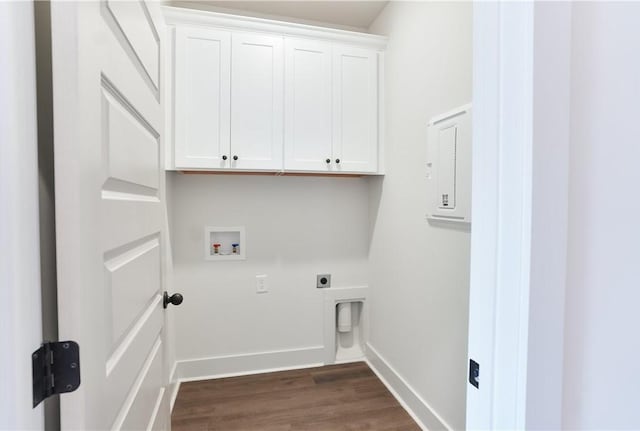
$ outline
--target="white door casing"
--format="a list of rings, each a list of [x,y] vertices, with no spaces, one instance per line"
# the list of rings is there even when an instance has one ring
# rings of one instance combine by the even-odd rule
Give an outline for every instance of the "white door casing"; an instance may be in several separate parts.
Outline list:
[[[334,165],[332,150],[332,96],[331,43],[304,39],[285,38],[285,130],[284,143],[285,149],[284,168],[288,170],[318,171],[323,172],[331,170]]]
[[[231,94],[231,167],[239,169],[268,170],[282,170],[283,159],[283,37],[249,33],[233,33],[232,37],[232,72],[233,76]]]
[[[230,138],[231,42],[231,33],[223,30],[179,26],[175,30],[175,77],[174,81],[175,91],[175,168],[224,168],[230,166]]]
[[[467,427],[471,429],[524,429],[524,399],[526,363],[521,351],[526,341],[519,339],[526,312],[521,300],[528,287],[522,264],[526,259],[528,241],[524,234],[530,207],[530,194],[525,183],[528,179],[526,149],[529,145],[527,134],[527,113],[528,51],[513,48],[526,46],[527,32],[530,28],[528,5],[522,4],[521,10],[509,15],[509,19],[514,21],[505,40],[501,37],[505,24],[501,19],[501,4],[488,3],[474,8],[473,104],[472,201],[473,226],[471,240],[469,334],[468,356],[480,364],[479,389],[467,384]],[[500,74],[509,55],[516,56],[522,52],[517,73]],[[514,110],[510,119],[524,120],[524,123],[502,122],[501,117],[505,104]],[[517,82],[521,91],[516,93],[501,90],[503,85],[512,85]],[[503,144],[506,135],[513,139],[507,146]],[[516,109],[512,102],[524,102]],[[500,329],[505,337],[498,341]],[[512,266],[503,265],[506,259]],[[501,362],[503,370],[496,365]]]
[[[38,169],[36,103],[36,80],[33,2],[0,2],[0,94],[0,245],[2,252],[0,263],[0,289],[2,296],[0,303],[0,330],[3,335],[3,345],[0,357],[0,429],[44,429],[44,404],[32,409],[32,369],[30,357],[32,352],[39,348],[42,338],[38,186]]]
[[[566,255],[569,134],[570,112],[571,3],[489,2],[474,5],[473,30],[473,89],[472,214],[470,295],[468,355],[480,364],[480,388],[467,385],[466,428],[473,429],[562,429],[561,410],[563,361],[564,292],[566,280]]]
[[[164,360],[164,313],[162,307],[162,249],[164,245],[162,143],[160,137],[163,117],[160,102],[160,47],[161,37],[158,2],[53,2],[51,6],[55,148],[56,226],[59,316],[59,338],[77,341],[80,346],[81,384],[79,390],[61,397],[62,429],[163,429],[168,427],[168,404],[165,394],[166,376]]]

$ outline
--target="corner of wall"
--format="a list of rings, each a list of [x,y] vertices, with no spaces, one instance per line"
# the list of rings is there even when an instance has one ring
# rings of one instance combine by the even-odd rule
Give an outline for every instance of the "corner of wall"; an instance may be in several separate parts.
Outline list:
[[[470,238],[469,229],[454,229],[427,222],[426,140],[428,119],[470,102],[472,95],[472,25],[473,5],[469,2],[390,2],[370,26],[370,32],[389,36],[384,65],[385,87],[384,115],[385,178],[369,180],[369,271],[371,324],[368,354],[369,362],[420,422],[429,428],[444,429],[461,429],[465,427],[466,407],[466,370],[467,363]]]
[[[416,391],[379,353],[375,348],[368,343],[366,355],[368,365],[409,414],[423,430],[454,430]]]

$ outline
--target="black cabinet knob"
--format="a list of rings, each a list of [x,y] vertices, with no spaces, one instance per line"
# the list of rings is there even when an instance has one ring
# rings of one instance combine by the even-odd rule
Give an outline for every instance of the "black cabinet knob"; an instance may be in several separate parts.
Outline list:
[[[334,161],[338,164],[340,163],[340,159],[338,158]]]
[[[236,155],[234,155],[233,158],[234,161],[237,161],[238,160],[238,156]]]
[[[173,305],[179,305],[183,302],[183,298],[182,294],[178,293],[176,293],[170,296],[167,292],[164,292],[163,299],[163,308],[165,308],[166,309],[169,303]]]
[[[332,163],[331,162],[331,161],[328,157],[326,160],[327,165],[328,164]]]
[[[226,161],[228,158],[226,155],[223,155],[222,158],[222,160]]]

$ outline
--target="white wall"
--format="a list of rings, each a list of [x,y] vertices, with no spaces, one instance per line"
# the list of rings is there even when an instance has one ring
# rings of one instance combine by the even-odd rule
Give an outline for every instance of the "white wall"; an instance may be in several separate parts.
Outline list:
[[[171,226],[173,221],[172,210],[172,201],[173,203],[171,180],[174,175],[170,172],[165,172],[165,174],[161,179],[163,183],[161,189],[164,193],[163,199],[165,203],[164,224],[163,226],[165,243],[163,245],[163,290],[168,292],[171,295],[177,291],[174,280],[174,265],[173,260],[172,237],[173,233]],[[175,322],[175,315],[180,313],[180,307],[176,308],[172,306],[165,314],[164,328],[165,334],[165,346],[164,350],[165,360],[164,368],[168,379],[171,408],[177,396],[178,386],[174,374],[176,370],[176,344],[177,334]]]
[[[640,117],[638,107],[640,96],[640,58],[637,51],[640,46],[640,3],[623,3],[590,2],[573,4],[572,83],[568,267],[566,306],[563,429],[640,429],[638,359],[640,355],[640,314],[637,307],[640,302],[640,228],[637,222],[640,206],[638,197],[640,148]]]
[[[36,105],[36,77],[33,2],[0,2],[0,116],[0,247],[2,251],[0,262],[0,330],[3,335],[3,347],[0,356],[0,429],[44,429],[43,403],[32,409],[32,370],[30,358],[33,351],[37,349],[42,341],[42,330],[40,270],[37,133]]]
[[[426,124],[431,117],[471,101],[472,43],[472,7],[470,3],[420,2],[391,2],[372,25],[369,31],[390,36],[386,56],[386,176],[382,179],[370,179],[370,197],[371,211],[370,282],[372,299],[370,344],[430,407],[440,419],[433,418],[427,425],[431,430],[446,426],[462,430],[465,425],[465,410],[470,230],[431,225],[426,220]]]
[[[333,286],[364,285],[367,281],[368,226],[368,187],[365,179],[347,178],[194,175],[172,174],[170,178],[171,206],[170,210],[174,267],[174,290],[184,294],[184,303],[174,310],[177,356],[177,361],[296,349],[303,349],[323,346],[323,304],[322,291],[316,288],[316,273],[331,273]],[[246,226],[246,261],[213,262],[203,260],[204,226]],[[269,293],[257,295],[255,277],[259,274],[268,274]],[[256,361],[257,369],[270,367],[266,362]],[[317,360],[322,361],[321,351],[316,351]]]

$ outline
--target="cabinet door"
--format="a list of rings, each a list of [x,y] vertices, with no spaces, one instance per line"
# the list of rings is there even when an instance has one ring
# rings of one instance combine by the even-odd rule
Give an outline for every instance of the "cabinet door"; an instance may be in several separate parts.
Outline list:
[[[334,45],[333,52],[333,161],[337,171],[354,172],[376,172],[377,168],[378,140],[377,126],[378,106],[377,95],[378,91],[377,72],[377,51]]]
[[[230,136],[230,73],[231,53],[230,49],[231,39],[230,32],[206,29],[177,27],[176,32],[175,61],[175,139],[174,143],[176,168],[223,168],[229,166],[229,160],[223,160],[223,156],[229,156]]]
[[[332,154],[331,75],[331,43],[297,39],[285,39],[285,147],[284,168],[290,170],[329,171],[334,165]]]
[[[283,126],[283,41],[281,37],[244,33],[234,33],[232,37],[232,82],[231,143],[232,167],[240,169],[263,170],[282,170]]]

